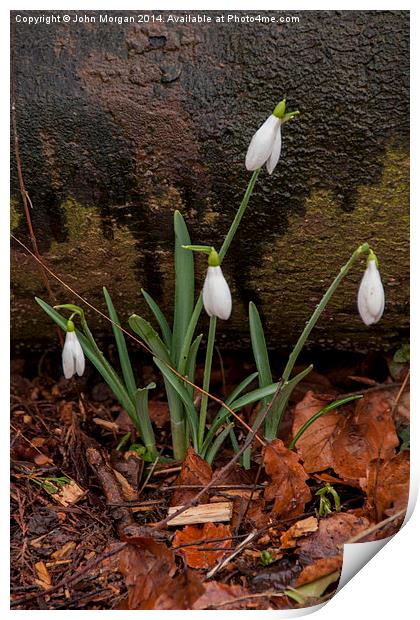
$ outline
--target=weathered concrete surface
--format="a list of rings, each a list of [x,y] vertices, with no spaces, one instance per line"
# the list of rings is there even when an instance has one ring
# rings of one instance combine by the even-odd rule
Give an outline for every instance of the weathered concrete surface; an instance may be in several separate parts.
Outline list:
[[[285,93],[291,109],[300,108],[301,118],[285,127],[281,162],[272,177],[262,173],[250,208],[225,262],[225,273],[231,283],[235,302],[232,319],[224,325],[226,347],[247,342],[247,302],[256,301],[268,328],[269,345],[276,347],[292,343],[338,269],[360,242],[370,241],[379,255],[387,297],[386,313],[381,324],[368,329],[357,319],[355,297],[363,263],[339,292],[313,334],[313,341],[325,346],[361,349],[396,345],[408,332],[408,129],[409,47],[408,12],[300,12],[298,24],[98,24],[99,12],[88,12],[98,23],[15,26],[16,91],[22,165],[28,192],[34,205],[33,222],[44,259],[62,279],[102,310],[101,285],[108,286],[122,317],[145,310],[139,290],[142,286],[170,311],[172,286],[172,213],[179,208],[185,216],[195,243],[221,244],[249,178],[243,161],[251,135]],[[46,297],[35,263],[14,246],[12,257],[13,300],[12,319],[14,341],[32,345],[53,337],[50,322],[33,303],[34,294]],[[28,242],[14,166],[12,173],[12,225],[16,236]],[[59,302],[71,301],[62,286],[52,283]],[[103,334],[109,329],[89,311],[93,328]]]

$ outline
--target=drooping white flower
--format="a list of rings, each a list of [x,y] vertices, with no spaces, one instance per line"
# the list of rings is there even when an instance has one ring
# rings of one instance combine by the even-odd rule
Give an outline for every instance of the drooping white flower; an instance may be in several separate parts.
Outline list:
[[[64,375],[66,379],[70,378],[76,373],[80,376],[82,376],[85,368],[85,361],[84,354],[73,325],[72,321],[68,321],[67,326],[67,331],[64,345],[62,353],[62,360]]]
[[[380,275],[374,254],[368,257],[368,263],[359,287],[358,296],[358,310],[363,322],[367,325],[375,324],[379,321],[383,314],[385,303],[385,295]]]
[[[261,167],[265,164],[270,175],[272,173],[279,160],[281,151],[281,119],[273,114],[271,114],[253,136],[247,152],[245,164],[248,170],[253,171]]]
[[[203,289],[203,301],[205,310],[209,316],[215,316],[226,321],[230,316],[232,307],[232,301],[229,287],[224,277],[220,266],[213,266],[209,265],[207,271]]]

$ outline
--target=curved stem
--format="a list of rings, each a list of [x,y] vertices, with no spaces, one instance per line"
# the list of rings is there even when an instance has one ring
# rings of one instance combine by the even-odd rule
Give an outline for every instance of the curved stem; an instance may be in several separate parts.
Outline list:
[[[334,280],[318,305],[299,338],[290,356],[282,376],[283,381],[288,380],[295,364],[296,360],[304,345],[309,335],[319,318],[319,317],[337,288],[356,260],[361,254],[370,250],[369,243],[364,243],[356,249],[346,264],[341,268],[339,273]]]
[[[357,400],[363,398],[363,395],[353,395],[340,400],[335,401],[328,405],[318,412],[312,416],[304,423],[288,446],[288,450],[293,450],[297,442],[310,425],[323,415],[336,408],[352,401]]]

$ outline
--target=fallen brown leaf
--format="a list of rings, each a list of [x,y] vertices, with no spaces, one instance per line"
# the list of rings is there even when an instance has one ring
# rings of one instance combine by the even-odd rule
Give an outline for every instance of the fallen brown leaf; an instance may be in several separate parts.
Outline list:
[[[282,548],[291,548],[296,547],[297,543],[297,539],[310,533],[315,532],[318,528],[318,520],[312,516],[305,519],[299,521],[293,525],[285,532],[281,536],[280,540]]]
[[[186,570],[174,578],[171,582],[170,587],[160,593],[155,604],[155,609],[166,610],[191,610],[196,601],[205,591],[204,584],[197,574],[192,571]]]
[[[332,443],[335,437],[338,423],[343,420],[343,415],[334,410],[317,419],[303,434],[300,439],[296,442],[296,448],[302,460],[305,469],[308,473],[321,471],[333,467],[334,459],[332,447]],[[334,398],[333,396],[324,394],[315,394],[311,391],[308,391],[303,400],[296,405],[295,409],[293,425],[293,437],[297,433],[302,426],[315,414],[331,402]]]
[[[366,479],[361,480],[362,489],[366,492],[367,496],[365,507],[374,520],[379,522],[388,516],[393,515],[406,507],[408,503],[410,476],[410,464],[408,451],[403,451],[388,461],[378,460],[373,460],[368,466]]]
[[[267,501],[274,499],[273,511],[277,516],[290,518],[298,516],[304,512],[305,505],[311,498],[311,492],[305,481],[309,478],[299,461],[297,454],[289,450],[285,447],[280,439],[275,439],[272,443],[266,446],[264,453],[264,464],[266,472],[270,476],[271,481],[265,490],[264,496]]]
[[[319,559],[312,564],[304,568],[296,580],[295,587],[310,583],[324,576],[339,570],[341,571],[342,565],[342,555],[340,555]]]
[[[175,491],[170,502],[171,506],[181,505],[185,504],[196,495],[198,491],[210,481],[212,477],[212,470],[209,464],[203,459],[190,447],[187,452],[184,462],[182,464],[181,471],[175,482],[175,485],[196,485],[196,489],[180,489]],[[208,503],[209,499],[208,493],[200,499],[200,503]]]
[[[366,518],[361,517],[357,517],[349,513],[334,513],[329,516],[320,520],[318,530],[304,539],[298,541],[299,555],[304,564],[311,564],[317,560],[342,555],[342,550],[341,546],[354,536],[367,529],[370,523]]]
[[[175,557],[173,551],[167,548],[165,544],[158,542],[151,538],[144,538],[135,545],[127,545],[120,554],[120,571],[124,577],[128,592],[128,609],[156,609],[155,604],[162,591],[170,589],[173,576],[176,570]]]
[[[237,600],[250,594],[246,589],[239,585],[230,585],[223,583],[212,581],[203,583],[204,588],[204,592],[195,602],[192,608],[196,610],[203,609],[210,609],[213,607],[219,607],[225,610],[229,610],[246,609],[249,602],[249,600]]]
[[[184,557],[187,564],[192,568],[208,569],[213,567],[219,559],[225,553],[224,549],[232,547],[231,533],[230,528],[225,525],[215,525],[211,523],[206,523],[202,528],[192,525],[188,525],[181,530],[177,531],[173,540],[173,547],[177,547],[185,544],[189,545],[179,550]],[[219,550],[200,550],[208,547],[221,549]],[[204,541],[200,544],[190,544],[198,541]],[[227,538],[221,542],[220,538]]]
[[[354,415],[348,418],[340,433],[333,443],[334,463],[333,468],[343,479],[352,482],[358,482],[361,478],[365,478],[367,468],[371,460],[379,458],[388,459],[393,457],[399,442],[391,412],[394,397],[393,392],[384,388],[384,390],[367,393],[363,399],[357,402]]]

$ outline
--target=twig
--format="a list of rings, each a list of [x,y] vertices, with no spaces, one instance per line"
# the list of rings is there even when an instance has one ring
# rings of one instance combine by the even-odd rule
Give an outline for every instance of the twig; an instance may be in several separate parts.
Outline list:
[[[214,568],[211,569],[206,575],[206,579],[210,579],[212,577],[218,572],[232,559],[237,555],[253,540],[261,534],[258,530],[253,530],[235,549],[232,553],[227,556],[219,561]]]
[[[14,139],[14,146],[19,187],[20,192],[25,214],[28,230],[34,253],[39,260],[38,267],[49,297],[54,306],[56,300],[49,283],[41,258],[38,247],[36,236],[33,227],[28,203],[33,210],[33,206],[31,200],[25,186],[20,156],[20,152],[19,139],[17,127],[16,102],[16,89],[14,47],[14,32],[13,30],[12,51],[12,65],[11,80],[12,100],[11,111],[12,127]],[[60,342],[62,346],[64,341],[61,330],[57,329]]]
[[[146,345],[127,330],[115,322],[109,317],[84,298],[66,283],[49,268],[45,264],[40,257],[33,252],[20,240],[11,233],[11,237],[25,249],[38,263],[42,265],[45,270],[73,295],[79,299],[87,306],[106,320],[139,345],[150,354],[154,355],[153,351]],[[158,358],[163,364],[175,374],[178,378],[217,403],[227,411],[238,422],[251,433],[253,432],[250,426],[234,411],[221,399],[215,396],[194,383],[180,373],[163,359]],[[252,435],[263,447],[267,443],[257,434]]]
[[[399,391],[395,399],[394,405],[391,413],[391,417],[394,419],[395,415],[397,411],[398,405],[402,395],[406,387],[410,374],[410,370],[408,370],[408,371],[403,382]]]
[[[391,516],[377,524],[374,525],[361,532],[348,540],[342,545],[339,546],[341,547],[345,544],[350,544],[358,542],[367,536],[382,528],[402,516],[406,513],[406,508],[399,511],[394,515]]]
[[[106,559],[118,553],[123,550],[128,543],[122,542],[117,545],[114,549],[103,553],[91,560],[80,570],[71,576],[60,581],[59,583],[45,591],[38,591],[24,597],[11,601],[10,607],[15,607],[27,603],[35,598],[48,596],[56,592],[62,588],[66,588],[77,583],[81,579],[93,568],[95,567]]]
[[[232,605],[233,603],[260,598],[287,597],[287,594],[273,591],[267,591],[260,593],[256,593],[240,596],[242,597],[231,598],[222,602],[209,605],[202,607],[196,609],[198,610],[208,610],[215,609],[229,605]]]
[[[208,491],[211,487],[221,480],[222,480],[245,451],[252,443],[257,433],[267,416],[270,412],[273,405],[281,391],[284,382],[280,379],[274,395],[261,418],[254,428],[247,437],[243,445],[238,452],[236,452],[228,463],[222,468],[219,471],[194,497],[176,512],[172,515],[157,523],[153,524],[152,528],[161,528],[167,525],[169,520],[173,519],[192,506],[196,505],[199,501]]]

